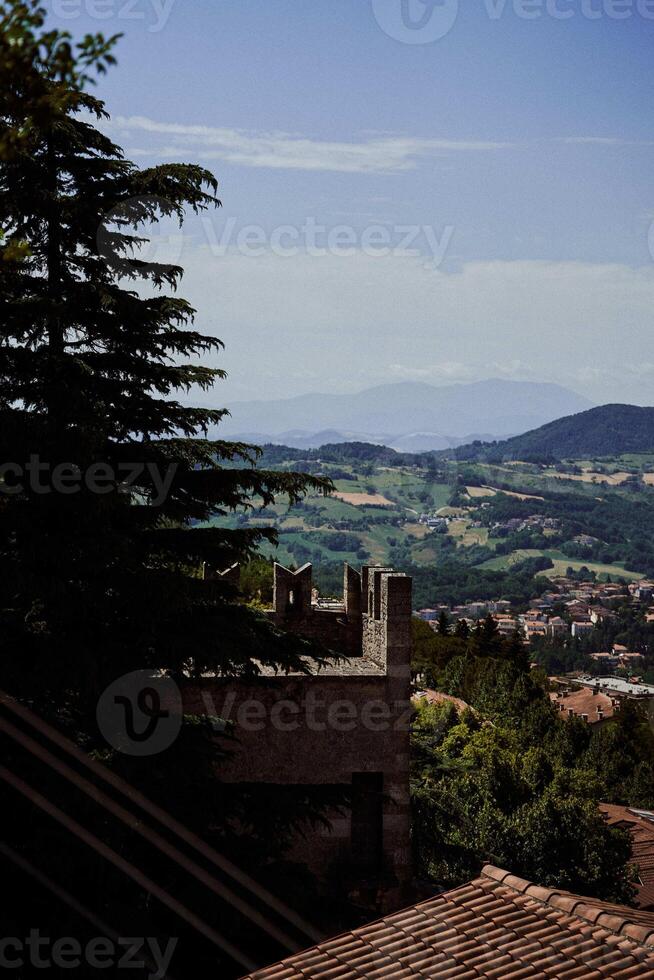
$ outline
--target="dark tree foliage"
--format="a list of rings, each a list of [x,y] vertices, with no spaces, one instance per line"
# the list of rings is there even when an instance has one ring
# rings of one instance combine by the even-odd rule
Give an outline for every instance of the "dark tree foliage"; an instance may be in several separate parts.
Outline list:
[[[446,611],[442,610],[439,616],[438,623],[438,631],[439,635],[443,636],[447,636],[450,631],[450,620],[448,615]]]
[[[425,608],[438,601],[452,606],[469,601],[503,598],[519,605],[548,589],[551,585],[546,578],[536,577],[538,572],[547,570],[552,564],[550,559],[535,557],[516,564],[507,572],[475,567],[453,559],[445,560],[436,567],[429,567],[405,564],[400,569],[412,575],[414,584],[414,608]]]
[[[112,41],[88,37],[73,51],[67,35],[43,31],[41,14],[34,3],[0,6],[0,229],[2,233],[0,387],[2,459],[23,469],[35,458],[45,469],[28,477],[6,468],[1,505],[0,552],[4,575],[1,595],[4,684],[29,676],[30,690],[97,684],[136,665],[181,670],[246,670],[254,655],[288,665],[297,653],[231,599],[219,585],[197,574],[205,561],[217,569],[252,557],[259,542],[274,535],[265,529],[196,529],[193,524],[247,505],[254,495],[268,505],[280,493],[295,501],[306,490],[326,483],[296,474],[258,470],[254,448],[202,436],[225,412],[182,405],[179,392],[207,391],[224,373],[203,363],[221,344],[193,328],[194,310],[176,291],[183,269],[141,260],[138,252],[149,221],[218,206],[215,177],[197,166],[172,164],[140,170],[97,127],[107,115],[101,102],[88,91],[89,74],[110,64]],[[39,492],[65,463],[62,479],[72,488],[76,469],[83,475],[76,492]],[[101,493],[89,491],[84,480],[95,465],[102,487]]]
[[[76,45],[66,33],[48,29],[37,0],[0,2],[0,458],[0,687],[32,705],[206,837],[268,875],[294,825],[320,819],[321,805],[306,794],[226,790],[213,778],[217,752],[213,730],[206,722],[188,717],[175,746],[154,759],[127,760],[109,752],[94,726],[97,695],[117,676],[142,668],[164,671],[181,681],[205,671],[253,675],[261,662],[284,668],[301,667],[306,645],[274,630],[267,619],[237,600],[236,592],[202,571],[252,559],[260,542],[274,540],[272,530],[202,528],[195,526],[256,501],[269,505],[280,495],[296,502],[307,489],[326,491],[329,482],[296,473],[258,469],[256,448],[205,437],[225,412],[190,406],[182,397],[208,391],[224,373],[209,364],[221,342],[194,329],[195,310],[176,292],[183,269],[144,260],[140,249],[151,221],[217,207],[214,175],[195,165],[171,164],[141,170],[101,131],[108,114],[89,86],[113,61],[113,39],[89,35]],[[148,935],[180,935],[180,922],[167,917],[145,891],[111,870],[89,848],[1,784],[2,837],[100,914],[131,911],[118,927]],[[2,759],[83,821],[94,811],[96,833],[139,866],[163,874],[144,844],[91,807],[84,794],[67,791],[52,771],[6,741]],[[28,925],[46,922],[51,935],[69,935],[80,923],[45,891],[36,889],[27,907]],[[233,921],[235,912],[184,885],[167,868],[166,883],[190,905],[197,901],[213,923]],[[222,971],[215,958],[206,961],[191,932],[182,975]],[[5,885],[11,895],[23,894],[26,882],[17,871]],[[249,926],[242,941],[254,952],[257,940]],[[291,888],[294,877],[288,872],[276,885]]]
[[[373,463],[380,465],[402,465],[426,467],[434,479],[438,474],[435,465],[435,453],[412,453],[400,452],[385,446],[360,442],[343,442],[345,443],[326,444],[314,449],[301,449],[275,444],[266,444],[263,448],[264,460],[266,464],[271,465],[292,461],[311,464],[318,462],[345,463],[356,463],[362,465]]]

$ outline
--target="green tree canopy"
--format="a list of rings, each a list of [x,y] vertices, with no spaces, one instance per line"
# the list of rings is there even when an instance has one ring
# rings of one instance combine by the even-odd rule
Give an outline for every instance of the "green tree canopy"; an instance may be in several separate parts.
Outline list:
[[[597,807],[605,788],[592,769],[570,768],[543,747],[527,747],[519,731],[468,717],[458,721],[451,705],[440,707],[421,705],[418,709],[412,777],[415,858],[422,874],[453,885],[475,876],[484,862],[491,862],[538,883],[629,904],[635,895],[629,863],[631,844],[627,834],[606,825]]]
[[[435,635],[425,624],[415,621],[414,671],[425,678],[427,685],[463,700],[473,708],[458,715],[452,704],[433,705],[420,701],[413,730],[412,789],[414,852],[419,872],[449,885],[462,883],[477,874],[483,863],[490,861],[538,883],[619,902],[631,902],[633,894],[629,836],[606,825],[598,808],[598,802],[624,802],[646,806],[651,798],[651,731],[639,711],[629,704],[613,723],[596,733],[583,720],[563,720],[553,711],[542,671],[532,671],[520,638],[501,639],[488,619],[480,622],[468,637]]]
[[[97,696],[113,678],[138,669],[160,670],[183,679],[205,672],[255,674],[260,663],[300,668],[307,645],[274,629],[267,618],[237,600],[235,588],[201,570],[248,562],[275,533],[265,528],[228,530],[211,526],[212,518],[240,508],[272,504],[278,494],[295,501],[309,489],[328,490],[329,482],[301,474],[259,469],[257,449],[214,436],[225,410],[194,406],[224,374],[215,364],[221,341],[195,328],[195,309],[177,293],[183,269],[143,258],[149,222],[218,207],[216,179],[207,169],[185,163],[138,169],[103,131],[108,114],[89,86],[113,61],[114,38],[88,36],[76,45],[67,33],[49,29],[37,0],[0,2],[0,595],[0,687],[37,706],[160,803],[226,851],[258,866],[278,857],[295,823],[318,819],[322,805],[308,795],[221,787],[216,779],[217,743],[207,719],[187,718],[174,746],[153,760],[113,757],[96,731]],[[41,869],[46,861],[55,881],[101,913],[127,908],[154,936],[177,930],[143,890],[114,872],[87,846],[29,807],[2,782],[3,837]],[[54,772],[3,737],[3,761],[50,797],[62,791]],[[154,867],[146,845],[95,812],[95,830],[139,867]],[[65,907],[38,890],[25,910],[30,925],[43,920],[52,935],[69,935]],[[194,934],[187,934],[185,969],[194,975],[223,969],[214,958],[204,962]],[[226,906],[211,902],[185,884],[183,899],[199,907],[217,927]],[[92,807],[83,795],[70,790],[60,803],[84,822]],[[172,891],[179,892],[178,879],[166,869]],[[23,878],[8,890],[22,895]],[[254,949],[251,927],[243,941]]]
[[[267,528],[227,530],[208,526],[211,517],[257,502],[269,505],[279,493],[296,501],[308,487],[325,489],[327,482],[299,474],[259,470],[254,448],[208,437],[226,412],[193,406],[179,396],[206,393],[224,373],[212,364],[221,341],[194,328],[195,310],[177,292],[183,269],[142,258],[148,223],[219,206],[215,176],[196,165],[174,163],[139,170],[103,132],[106,109],[89,88],[92,77],[112,63],[113,40],[89,36],[75,46],[67,34],[44,29],[44,13],[33,0],[0,4],[0,229],[3,249],[1,267],[0,419],[5,490],[0,499],[0,555],[4,573],[0,604],[4,683],[20,684],[20,676],[29,677],[30,690],[102,686],[109,678],[137,666],[196,671],[252,669],[253,658],[297,666],[297,646],[279,638],[263,619],[238,606],[221,582],[204,580],[197,572],[205,561],[218,568],[253,557],[260,541],[275,538]],[[52,490],[53,473],[66,490]],[[95,474],[96,490],[86,485]]]

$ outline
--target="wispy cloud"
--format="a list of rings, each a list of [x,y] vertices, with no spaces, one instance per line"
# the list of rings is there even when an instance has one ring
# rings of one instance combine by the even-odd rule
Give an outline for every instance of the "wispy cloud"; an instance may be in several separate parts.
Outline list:
[[[558,138],[556,141],[571,145],[589,145],[613,147],[650,147],[654,146],[654,141],[630,140],[618,137],[592,136],[583,136],[571,136]]]
[[[415,170],[424,159],[464,153],[480,153],[522,148],[549,142],[553,144],[604,147],[653,147],[654,141],[636,141],[619,137],[576,135],[540,140],[533,143],[471,139],[465,140],[405,136],[383,133],[368,133],[361,137],[345,141],[328,141],[280,131],[254,132],[239,129],[157,121],[144,116],[116,117],[108,124],[111,132],[123,145],[127,145],[130,156],[163,159],[185,155],[204,162],[215,160],[252,168],[259,168],[370,174],[391,174]]]
[[[141,145],[145,138],[153,143],[149,150],[140,146],[131,152],[133,156],[150,154],[157,157],[165,157],[190,152],[198,159],[206,161],[218,159],[234,164],[259,168],[360,173],[394,173],[415,169],[420,158],[463,152],[484,152],[502,150],[515,144],[490,141],[437,139],[385,135],[344,142],[322,141],[284,132],[252,133],[235,129],[161,122],[140,116],[114,117],[110,125],[112,133],[119,134],[122,140],[140,137]]]

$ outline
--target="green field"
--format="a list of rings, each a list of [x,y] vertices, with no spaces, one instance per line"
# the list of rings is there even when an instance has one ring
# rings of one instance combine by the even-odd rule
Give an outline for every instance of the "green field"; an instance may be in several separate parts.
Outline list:
[[[496,557],[480,564],[480,568],[496,570],[506,570],[528,558],[543,557],[550,558],[553,563],[553,568],[544,573],[562,577],[570,566],[575,572],[585,567],[598,576],[609,576],[613,579],[622,578],[630,581],[634,581],[644,577],[644,573],[625,570],[623,566],[618,564],[612,564],[608,565],[595,562],[568,558],[558,550],[525,549],[515,551],[508,555]]]
[[[322,566],[344,561],[430,567],[454,560],[486,570],[507,571],[529,558],[549,558],[553,563],[550,575],[563,575],[569,567],[576,571],[586,567],[598,577],[631,580],[653,573],[648,557],[654,556],[654,492],[654,487],[598,484],[567,479],[565,474],[539,464],[496,464],[442,461],[409,465],[400,460],[396,466],[369,460],[320,460],[311,471],[333,479],[336,491],[346,494],[370,494],[385,498],[387,506],[369,506],[311,493],[302,504],[291,509],[281,501],[266,510],[215,518],[214,526],[273,526],[280,537],[277,547],[267,545],[261,550],[284,564],[297,565],[309,560]],[[630,455],[610,459],[570,461],[558,468],[579,476],[585,468],[608,474],[624,472],[654,473],[654,454]],[[534,515],[556,517],[555,528],[541,524],[534,533],[508,532],[501,523]],[[421,514],[448,518],[447,534],[437,532],[418,521]],[[586,534],[597,542],[587,553],[573,542]],[[293,458],[278,465],[281,470],[293,469]],[[626,571],[625,560],[633,567]]]

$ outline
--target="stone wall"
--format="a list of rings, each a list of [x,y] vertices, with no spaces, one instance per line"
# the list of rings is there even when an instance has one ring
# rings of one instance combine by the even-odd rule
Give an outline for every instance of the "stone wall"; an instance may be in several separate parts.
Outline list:
[[[364,567],[361,573],[345,566],[343,607],[326,610],[311,604],[311,565],[294,572],[275,566],[274,608],[269,613],[276,625],[315,640],[331,650],[348,657],[321,667],[311,664],[311,674],[269,675],[247,682],[210,678],[185,690],[186,710],[210,713],[235,722],[237,739],[230,759],[221,766],[221,777],[229,782],[348,787],[352,797],[352,809],[333,817],[330,830],[317,830],[308,841],[298,844],[295,857],[305,859],[315,873],[327,879],[335,866],[361,870],[362,879],[378,879],[377,902],[385,910],[403,901],[411,874],[409,830],[409,725],[410,721],[411,579],[384,568]]]

